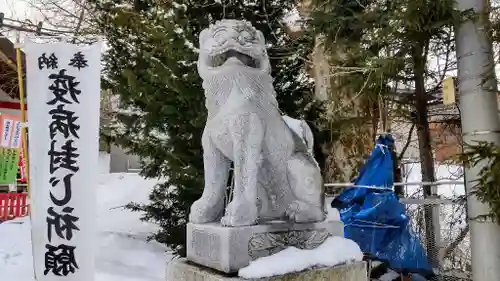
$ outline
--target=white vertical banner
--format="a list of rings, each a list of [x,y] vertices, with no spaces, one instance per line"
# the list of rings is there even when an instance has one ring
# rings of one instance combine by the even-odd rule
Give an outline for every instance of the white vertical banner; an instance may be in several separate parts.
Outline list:
[[[25,44],[27,79],[27,101],[30,106],[28,112],[29,161],[31,193],[31,211],[33,258],[36,281],[95,281],[94,251],[95,253],[96,196],[95,189],[97,184],[98,166],[100,99],[101,42],[90,45],[76,45],[65,42],[49,43],[37,43],[28,39]]]

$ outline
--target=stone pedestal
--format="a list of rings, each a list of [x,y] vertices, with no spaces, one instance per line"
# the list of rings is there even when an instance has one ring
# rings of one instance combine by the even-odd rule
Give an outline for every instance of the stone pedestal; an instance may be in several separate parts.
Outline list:
[[[251,279],[251,280],[268,281],[368,281],[366,268],[366,264],[363,262],[357,262],[329,268],[312,269],[299,273],[295,273],[272,277],[259,279]],[[237,277],[232,277],[216,271],[191,263],[184,259],[172,260],[167,267],[166,281],[240,281],[249,280]]]
[[[187,259],[197,264],[227,273],[233,273],[244,267],[248,266],[251,261],[261,257],[268,256],[278,252],[290,246],[296,247],[300,249],[311,249],[315,248],[325,241],[329,236],[344,236],[344,228],[342,222],[338,221],[325,221],[325,222],[306,224],[294,224],[283,222],[274,222],[252,226],[240,227],[223,227],[218,224],[196,224],[188,223],[187,228]]]

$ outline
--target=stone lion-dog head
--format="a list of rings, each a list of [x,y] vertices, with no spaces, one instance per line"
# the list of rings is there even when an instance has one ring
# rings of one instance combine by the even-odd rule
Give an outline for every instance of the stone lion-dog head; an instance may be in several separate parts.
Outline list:
[[[205,29],[200,33],[199,40],[200,48],[199,48],[198,71],[200,76],[203,80],[203,87],[205,91],[207,109],[210,115],[217,112],[219,108],[225,104],[232,91],[236,90],[240,93],[239,97],[256,101],[277,107],[271,74],[271,68],[269,58],[267,54],[265,39],[263,33],[255,28],[247,21],[231,20],[221,20]]]

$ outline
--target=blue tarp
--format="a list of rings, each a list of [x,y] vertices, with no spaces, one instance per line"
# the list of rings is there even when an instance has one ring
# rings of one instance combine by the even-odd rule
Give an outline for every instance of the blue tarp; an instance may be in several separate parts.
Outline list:
[[[394,182],[394,174],[391,154],[388,147],[392,146],[394,140],[391,135],[385,135],[378,138],[376,146],[371,155],[362,168],[359,176],[354,183],[354,186],[346,189],[332,202],[332,207],[340,209],[341,219],[345,226],[345,237],[353,240],[358,243],[362,251],[371,257],[387,263],[391,269],[401,272],[414,272],[425,276],[432,275],[432,269],[429,263],[425,252],[419,239],[412,230],[403,206],[399,201],[392,189]],[[365,188],[361,186],[373,186],[373,188]]]

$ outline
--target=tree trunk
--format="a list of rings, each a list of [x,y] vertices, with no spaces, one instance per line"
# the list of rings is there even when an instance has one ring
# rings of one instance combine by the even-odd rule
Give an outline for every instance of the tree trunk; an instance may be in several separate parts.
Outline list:
[[[428,44],[428,40],[423,40],[417,43],[413,50],[413,64],[415,87],[415,117],[414,121],[416,125],[418,138],[421,167],[422,182],[435,182],[435,176],[433,154],[431,146],[431,142],[427,110],[427,95],[425,87],[425,76],[426,62],[425,49]],[[432,266],[436,268],[439,264],[438,256],[439,252],[438,236],[439,230],[439,225],[434,222],[439,219],[439,214],[435,211],[439,211],[439,207],[435,207],[432,205],[424,205],[425,220],[426,244],[428,259]],[[423,186],[424,198],[431,198],[437,195],[432,186]]]
[[[316,45],[312,56],[314,71],[313,76],[316,82],[316,86],[315,93],[318,100],[327,99],[327,110],[331,115],[332,120],[344,119],[350,121],[343,124],[339,127],[332,128],[332,131],[340,132],[338,136],[331,136],[330,141],[322,145],[323,154],[328,156],[324,160],[325,165],[324,172],[324,180],[326,183],[339,182],[343,183],[351,182],[359,175],[359,171],[364,163],[365,159],[370,153],[374,146],[374,140],[373,136],[376,136],[377,123],[372,126],[371,122],[379,121],[371,116],[373,112],[378,116],[378,111],[362,102],[362,98],[354,98],[357,93],[351,87],[345,86],[345,79],[351,79],[348,77],[339,75],[331,78],[332,68],[336,61],[340,66],[346,63],[346,56],[347,51],[340,49],[327,54],[324,48],[323,39],[318,37],[319,42]]]

